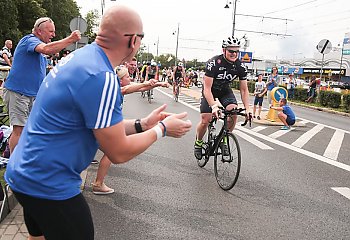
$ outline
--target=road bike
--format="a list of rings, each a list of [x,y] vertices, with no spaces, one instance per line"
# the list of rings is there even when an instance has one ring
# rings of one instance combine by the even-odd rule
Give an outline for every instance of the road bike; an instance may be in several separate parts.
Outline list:
[[[175,84],[176,84],[175,88],[174,97],[175,102],[178,102],[178,100],[180,92],[180,88],[182,81],[179,77],[177,80],[176,78]]]
[[[249,120],[250,127],[252,118],[251,114],[246,114],[243,108],[228,110],[220,106],[220,111],[221,113],[219,119],[223,120],[223,124],[218,135],[215,126],[218,119],[214,117],[209,124],[207,132],[203,139],[204,142],[202,146],[202,158],[197,159],[198,167],[204,167],[212,155],[214,158],[214,169],[215,177],[219,186],[225,191],[232,189],[236,183],[240,172],[241,162],[241,153],[238,141],[234,134],[230,132],[228,124],[228,119],[235,115],[240,115],[246,117],[246,121],[240,125],[245,126]]]

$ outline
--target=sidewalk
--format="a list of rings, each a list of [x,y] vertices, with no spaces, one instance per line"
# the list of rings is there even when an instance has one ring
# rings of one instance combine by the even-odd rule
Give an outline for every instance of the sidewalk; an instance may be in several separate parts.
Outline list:
[[[26,227],[24,223],[23,212],[23,210],[21,206],[16,200],[11,192],[9,192],[9,200],[11,204],[10,205],[14,207],[11,211],[0,224],[0,240],[26,240],[28,237],[28,232]],[[81,189],[83,190],[84,187],[87,174],[87,169],[81,173],[82,182]]]

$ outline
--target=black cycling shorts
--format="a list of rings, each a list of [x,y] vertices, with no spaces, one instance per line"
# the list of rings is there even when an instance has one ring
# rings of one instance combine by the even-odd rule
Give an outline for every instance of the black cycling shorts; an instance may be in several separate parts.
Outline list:
[[[29,234],[34,237],[43,236],[47,239],[54,240],[94,240],[94,228],[90,210],[86,201],[82,194],[79,194],[72,198],[65,200],[51,200],[36,198],[22,193],[14,192],[15,197],[23,207],[24,218]]]
[[[221,92],[221,94],[215,93],[213,94],[214,98],[218,98],[223,107],[225,108],[229,105],[232,104],[236,104],[237,106],[237,101],[231,89],[229,89]],[[204,96],[203,92],[202,94],[200,108],[200,113],[212,113],[212,110]]]

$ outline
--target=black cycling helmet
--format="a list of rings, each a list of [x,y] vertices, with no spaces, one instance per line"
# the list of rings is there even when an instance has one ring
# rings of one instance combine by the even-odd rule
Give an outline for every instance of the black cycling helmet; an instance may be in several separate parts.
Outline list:
[[[231,36],[229,37],[228,38],[223,40],[222,44],[222,48],[233,47],[240,47],[240,41],[238,40],[239,39],[233,36]]]

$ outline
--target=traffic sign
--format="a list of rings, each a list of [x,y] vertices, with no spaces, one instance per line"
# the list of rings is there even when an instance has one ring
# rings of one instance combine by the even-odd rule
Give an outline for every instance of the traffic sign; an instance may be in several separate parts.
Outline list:
[[[82,34],[87,30],[87,26],[88,26],[86,21],[84,21],[86,20],[80,17],[75,17],[77,18],[73,18],[70,23],[70,30],[72,31],[79,30]]]
[[[288,93],[286,89],[282,87],[275,87],[271,92],[272,100],[276,102],[279,102],[280,99],[285,98],[287,99],[288,95]]]
[[[241,62],[250,63],[252,62],[252,52],[240,52],[240,58]]]
[[[326,39],[324,39],[320,41],[316,47],[318,51],[322,54],[327,54],[331,51],[332,47],[332,45],[330,41]]]

